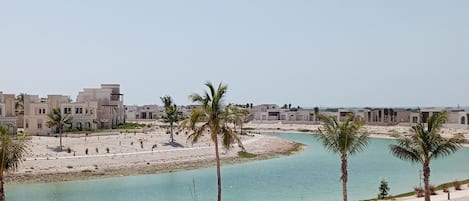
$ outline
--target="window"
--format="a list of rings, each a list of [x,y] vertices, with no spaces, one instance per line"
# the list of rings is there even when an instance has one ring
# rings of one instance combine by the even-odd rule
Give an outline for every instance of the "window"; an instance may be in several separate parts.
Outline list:
[[[0,107],[0,117],[2,114],[2,109]]]
[[[75,114],[82,114],[83,112],[83,108],[75,108]]]
[[[71,108],[64,108],[64,114],[71,114]]]
[[[412,117],[412,121],[413,123],[417,123],[418,119],[418,117]]]
[[[46,109],[44,108],[39,108],[39,114],[46,114]]]
[[[37,127],[38,129],[42,129],[42,123],[38,123]]]

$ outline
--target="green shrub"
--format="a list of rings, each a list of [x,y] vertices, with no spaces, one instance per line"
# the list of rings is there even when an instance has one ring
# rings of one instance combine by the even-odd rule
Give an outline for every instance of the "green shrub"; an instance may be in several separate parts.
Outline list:
[[[379,189],[378,199],[384,199],[389,196],[389,191],[390,189],[388,185],[387,181],[386,181],[383,179],[380,184]]]

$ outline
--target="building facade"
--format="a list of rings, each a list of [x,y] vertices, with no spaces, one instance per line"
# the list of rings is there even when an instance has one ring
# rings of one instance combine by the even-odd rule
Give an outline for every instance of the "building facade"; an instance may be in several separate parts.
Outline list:
[[[3,92],[0,92],[0,126],[6,128],[7,132],[12,134],[17,132],[17,119],[15,109],[15,95],[13,94],[3,94]]]
[[[115,84],[103,84],[100,88],[86,89],[78,94],[77,102],[72,102],[68,96],[58,95],[50,95],[46,98],[41,98],[36,95],[25,95],[24,100],[24,132],[33,135],[50,135],[55,131],[47,125],[49,118],[47,115],[55,108],[59,108],[62,116],[69,115],[72,117],[71,125],[64,130],[76,130],[76,131],[113,128],[125,122],[125,112],[120,92],[120,86]]]

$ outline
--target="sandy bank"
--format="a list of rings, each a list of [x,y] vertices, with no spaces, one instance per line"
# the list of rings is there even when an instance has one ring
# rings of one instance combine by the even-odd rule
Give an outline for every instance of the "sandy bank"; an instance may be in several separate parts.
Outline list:
[[[111,135],[80,137],[63,137],[64,149],[71,148],[71,153],[57,151],[59,139],[54,137],[33,137],[30,144],[32,152],[23,163],[17,172],[9,174],[6,178],[7,183],[26,183],[51,182],[98,178],[167,172],[215,166],[214,147],[208,136],[204,136],[199,142],[193,145],[186,143],[186,134],[175,135],[176,144],[169,144],[169,136],[162,129],[144,133],[115,133]],[[228,152],[222,149],[221,153],[222,164],[229,164],[276,157],[289,154],[302,148],[300,144],[276,137],[261,135],[242,135],[242,141],[247,151],[257,155],[257,157],[248,159],[238,157],[237,153],[241,149],[235,145]],[[88,148],[88,154],[85,153]]]

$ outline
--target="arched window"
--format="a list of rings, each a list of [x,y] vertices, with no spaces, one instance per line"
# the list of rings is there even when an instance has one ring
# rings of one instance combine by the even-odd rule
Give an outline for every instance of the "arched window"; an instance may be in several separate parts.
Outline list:
[[[82,124],[83,123],[79,122],[76,124],[76,128],[80,131],[82,130]]]
[[[466,124],[466,119],[463,115],[463,117],[461,117],[461,124]]]

